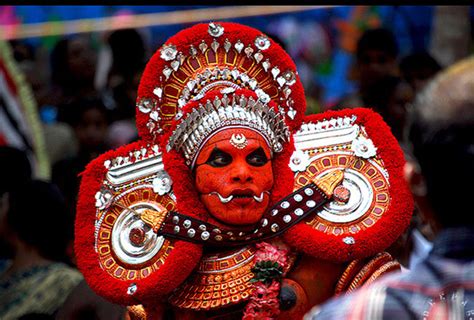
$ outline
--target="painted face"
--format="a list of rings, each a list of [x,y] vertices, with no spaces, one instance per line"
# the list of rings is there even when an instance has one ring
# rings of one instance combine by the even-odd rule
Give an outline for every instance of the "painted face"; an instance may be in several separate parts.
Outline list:
[[[200,198],[212,216],[221,222],[233,225],[244,225],[256,223],[260,220],[269,204],[270,192],[274,182],[272,169],[270,149],[261,135],[249,129],[236,128],[221,131],[216,134],[205,144],[197,158],[195,170],[196,184],[197,189],[200,194]]]

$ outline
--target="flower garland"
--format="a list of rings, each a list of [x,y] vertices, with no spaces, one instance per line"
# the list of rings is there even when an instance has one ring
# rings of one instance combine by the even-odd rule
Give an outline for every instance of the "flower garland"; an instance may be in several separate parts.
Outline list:
[[[257,249],[255,256],[255,264],[252,270],[254,277],[250,282],[254,282],[254,290],[246,307],[244,313],[243,320],[249,320],[253,319],[264,320],[274,319],[280,312],[278,294],[279,296],[281,285],[281,281],[288,268],[288,251],[265,242],[263,242],[256,245]]]

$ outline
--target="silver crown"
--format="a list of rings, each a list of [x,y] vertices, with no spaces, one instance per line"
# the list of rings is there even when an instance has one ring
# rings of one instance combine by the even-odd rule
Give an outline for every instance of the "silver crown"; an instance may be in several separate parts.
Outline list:
[[[168,142],[167,149],[169,151],[173,148],[183,153],[186,159],[186,165],[194,166],[195,159],[205,141],[214,133],[220,129],[225,127],[244,126],[255,130],[262,134],[263,137],[274,152],[281,152],[283,147],[281,143],[289,141],[290,133],[288,128],[284,121],[283,117],[279,112],[275,112],[272,108],[258,100],[237,95],[232,95],[232,102],[225,93],[221,99],[217,97],[211,102],[209,99],[205,104],[201,104],[186,116],[176,128],[173,132]]]

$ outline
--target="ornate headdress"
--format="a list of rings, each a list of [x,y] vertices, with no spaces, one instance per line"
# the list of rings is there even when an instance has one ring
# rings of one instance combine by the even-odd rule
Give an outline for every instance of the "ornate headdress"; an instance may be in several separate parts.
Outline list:
[[[269,101],[268,95],[265,100],[254,100],[252,96],[248,98],[244,95],[241,96],[234,94],[231,102],[225,93],[221,99],[217,95],[213,101],[208,100],[205,104],[200,106],[192,111],[178,126],[171,136],[167,145],[167,150],[174,148],[184,153],[187,164],[193,166],[196,156],[199,152],[202,145],[208,140],[212,133],[216,133],[221,129],[230,127],[246,127],[251,128],[260,133],[274,152],[281,152],[283,148],[283,143],[288,142],[290,134],[289,130],[284,121],[283,116],[272,108],[266,105]],[[235,92],[234,88],[220,90],[228,93]]]
[[[250,127],[261,133],[266,139],[273,151],[278,152],[282,151],[282,143],[289,141],[289,130],[297,126],[305,110],[305,101],[302,87],[297,75],[296,68],[291,59],[281,47],[259,31],[248,27],[232,23],[211,23],[198,25],[183,31],[168,40],[151,60],[143,76],[138,93],[137,123],[142,136],[147,140],[165,140],[167,149],[174,148],[183,152],[189,166],[199,148],[208,136],[223,127],[231,125]]]

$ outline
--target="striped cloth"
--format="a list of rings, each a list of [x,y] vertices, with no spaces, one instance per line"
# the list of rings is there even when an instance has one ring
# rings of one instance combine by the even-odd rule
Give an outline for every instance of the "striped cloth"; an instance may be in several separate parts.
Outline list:
[[[350,294],[332,299],[320,306],[316,306],[305,316],[304,320],[345,319],[394,319],[398,320],[409,319],[447,319],[451,320],[466,319],[474,319],[474,227],[446,228],[435,240],[430,254],[418,264],[410,272],[390,274],[381,278],[370,286],[364,287]]]

